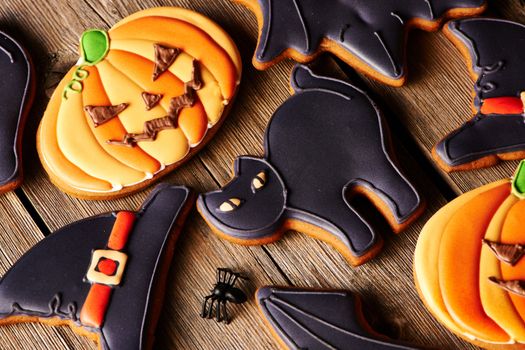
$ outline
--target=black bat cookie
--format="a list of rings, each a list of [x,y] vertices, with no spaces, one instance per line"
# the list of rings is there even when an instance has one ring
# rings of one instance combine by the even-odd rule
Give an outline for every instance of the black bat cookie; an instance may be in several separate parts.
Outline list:
[[[522,159],[525,154],[525,129],[523,100],[525,88],[525,51],[521,49],[525,41],[525,25],[501,19],[477,18],[450,22],[445,28],[445,33],[468,57],[472,74],[477,80],[474,85],[475,98],[474,103],[475,117],[439,142],[434,149],[434,156],[442,168],[448,171],[459,170],[490,166],[502,159]]]
[[[0,193],[13,189],[19,186],[22,180],[21,161],[21,141],[25,119],[31,103],[34,88],[31,62],[26,52],[19,43],[5,33],[0,32],[0,117],[1,124],[0,131]]]
[[[361,308],[360,300],[358,296],[346,291],[339,291],[281,288],[280,287],[263,287],[257,291],[256,298],[260,311],[275,335],[289,350],[299,350],[303,349],[316,350],[331,350],[338,349],[361,350],[416,350],[417,348],[411,346],[398,344],[384,337],[380,339],[376,336],[370,334],[370,326],[365,323]]]
[[[375,230],[350,204],[349,197],[357,193],[363,193],[370,198],[387,219],[394,230],[398,232],[411,222],[420,212],[421,204],[420,196],[391,159],[388,131],[379,111],[371,99],[362,91],[343,81],[316,75],[306,66],[296,66],[292,73],[291,84],[296,93],[281,105],[272,118],[266,130],[265,143],[266,154],[264,158],[240,157],[235,161],[235,178],[221,190],[200,195],[197,208],[211,227],[221,236],[239,244],[264,244],[279,239],[285,229],[293,228],[328,242],[340,251],[352,264],[357,265],[371,258],[380,247],[381,240]]]
[[[321,51],[330,51],[354,67],[388,84],[399,86],[405,82],[405,49],[406,33],[409,28],[416,27],[427,30],[437,30],[442,18],[479,14],[485,7],[485,0],[305,0],[236,0],[256,11],[260,23],[260,36],[254,59],[254,65],[262,70],[283,57],[291,57],[302,63],[310,61]]]
[[[105,214],[82,220],[67,226],[48,236],[36,245],[15,263],[0,281],[0,325],[21,322],[45,322],[57,325],[67,324],[80,333],[98,341],[101,350],[151,349],[156,322],[160,310],[167,269],[163,267],[169,263],[173,252],[173,246],[190,207],[193,203],[188,188],[165,185],[158,185],[138,212],[122,211]]]

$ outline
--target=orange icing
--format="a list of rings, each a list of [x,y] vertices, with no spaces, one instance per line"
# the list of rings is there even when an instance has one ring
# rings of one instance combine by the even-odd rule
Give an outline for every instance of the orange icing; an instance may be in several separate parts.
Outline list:
[[[126,75],[138,85],[142,87],[144,91],[163,94],[165,96],[159,101],[165,111],[170,109],[170,99],[184,93],[184,83],[168,71],[163,73],[157,80],[152,81],[151,76],[151,71],[153,62],[132,53],[115,50],[111,50],[106,58],[113,66],[119,67],[120,71]],[[179,114],[178,124],[192,145],[200,143],[205,135],[208,128],[208,121],[203,107],[199,100],[196,102],[192,108],[183,108]]]
[[[83,325],[99,328],[103,324],[106,311],[112,292],[112,288],[108,286],[99,284],[93,284],[82,307],[80,315],[80,319]]]
[[[492,218],[501,204],[510,194],[510,186],[506,184],[479,194],[456,211],[446,226],[441,240],[438,265],[439,269],[439,278],[443,299],[448,311],[454,320],[469,333],[476,337],[483,339],[488,339],[494,342],[509,342],[509,336],[491,319],[486,315],[480,299],[479,282],[479,265],[481,250],[481,241]]]
[[[450,220],[461,207],[481,193],[502,185],[510,186],[509,180],[503,180],[486,185],[461,195],[443,207],[435,214],[434,214],[424,226],[418,240],[414,257],[414,264],[415,278],[417,282],[419,290],[426,305],[433,314],[450,329],[461,335],[472,336],[463,328],[452,319],[443,300],[439,282],[438,261],[439,263],[440,242],[446,226]],[[485,340],[485,337],[479,337],[479,339]]]
[[[99,143],[104,149],[108,153],[125,164],[137,170],[152,174],[160,170],[160,163],[148,155],[138,147],[117,147],[107,144],[107,140],[118,139],[122,139],[126,131],[117,117],[97,127],[93,127],[91,118],[86,114],[86,116],[93,132]],[[89,73],[89,78],[83,81],[84,89],[82,94],[84,106],[92,105],[95,106],[106,106],[111,105],[102,85],[98,71],[95,67],[84,67]]]
[[[481,114],[521,114],[524,110],[523,103],[520,97],[498,97],[494,98],[488,98],[483,101],[481,108]]]
[[[525,228],[524,224],[525,212],[525,200],[520,200],[512,207],[507,216],[505,221],[501,235],[501,243],[516,243],[525,244]],[[514,267],[504,263],[501,263],[501,272],[503,280],[514,280],[516,279],[525,280],[525,259],[521,259]],[[508,293],[513,303],[522,319],[525,319],[525,298],[512,293]]]
[[[108,154],[100,145],[91,131],[92,127],[87,122],[83,105],[82,94],[78,93],[71,93],[67,99],[63,99],[58,115],[56,132],[59,146],[63,154],[75,165],[90,175],[110,182],[115,187],[136,183],[143,181],[145,177],[144,173],[133,169],[125,165]]]
[[[229,102],[223,97],[219,86],[214,76],[203,65],[199,65],[199,68],[203,85],[200,90],[196,92],[206,112],[209,121],[211,125],[216,124],[222,116],[224,109],[225,103]],[[141,56],[153,62],[155,57],[152,48],[155,42],[142,40],[112,40],[111,44],[112,50],[116,50],[128,52]],[[174,63],[169,67],[168,71],[184,82],[191,80],[191,68],[194,58],[186,53],[180,52]]]
[[[158,42],[169,46],[178,48],[188,53],[204,65],[217,78],[222,91],[225,98],[230,99],[234,96],[237,84],[237,74],[236,69],[230,57],[207,33],[188,23],[180,20],[154,16],[155,17],[140,18],[129,22],[112,29],[108,32],[111,39],[140,39]]]
[[[152,16],[169,17],[182,20],[200,28],[208,34],[212,38],[228,53],[234,64],[236,66],[237,74],[240,77],[242,69],[242,60],[234,42],[226,32],[222,28],[209,18],[187,9],[175,7],[158,7],[144,10],[133,14],[125,18],[115,25],[113,28],[116,28],[129,22],[140,18]]]
[[[108,248],[115,250],[120,250],[124,249],[136,218],[135,213],[126,211],[122,211],[118,213],[109,238],[108,244]]]
[[[56,126],[58,114],[62,99],[62,92],[68,82],[68,77],[71,77],[74,71],[78,67],[74,66],[60,83],[53,94],[42,119],[38,132],[38,140],[37,144],[42,162],[48,172],[50,172],[54,178],[59,178],[72,187],[101,192],[109,191],[113,188],[110,183],[88,175],[77,167],[66,158],[59,149],[56,132]]]
[[[125,102],[130,104],[118,117],[128,132],[135,133],[139,133],[143,131],[145,121],[166,116],[169,112],[160,104],[154,107],[150,110],[146,111],[141,95],[144,90],[116,67],[107,60],[104,60],[97,65],[105,90],[112,104],[116,104]],[[164,130],[158,134],[155,141],[142,141],[137,143],[143,150],[156,159],[162,164],[167,165],[172,164],[184,158],[189,151],[190,147],[188,140],[180,128]],[[126,147],[120,146],[112,145],[115,147]],[[122,86],[126,87],[124,90]]]
[[[480,260],[480,274],[479,278],[480,290],[480,295],[483,307],[488,316],[491,318],[501,327],[514,339],[520,342],[525,342],[525,324],[516,310],[508,293],[490,281],[489,277],[503,278],[501,271],[500,262],[488,246],[483,245]],[[507,197],[500,207],[497,210],[488,227],[484,238],[491,241],[498,242],[501,240],[501,235],[507,216],[513,209],[520,200],[516,197],[511,195]]]

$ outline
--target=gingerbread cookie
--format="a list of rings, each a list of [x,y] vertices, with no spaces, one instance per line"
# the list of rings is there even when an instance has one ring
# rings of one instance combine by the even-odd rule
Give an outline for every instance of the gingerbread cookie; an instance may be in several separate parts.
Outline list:
[[[399,232],[414,220],[422,210],[422,202],[419,195],[392,159],[387,128],[381,114],[371,99],[362,91],[343,81],[316,75],[307,66],[296,66],[292,73],[291,83],[295,93],[274,114],[266,130],[265,143],[266,154],[264,158],[240,157],[235,161],[235,178],[221,190],[200,195],[197,208],[207,222],[217,234],[235,243],[248,245],[269,243],[278,240],[287,229],[294,229],[330,243],[337,249],[354,265],[358,265],[370,259],[379,251],[382,241],[375,229],[350,205],[349,198],[354,194],[365,194],[385,217],[395,232]]]
[[[525,124],[523,120],[524,108],[523,102],[525,86],[521,78],[525,59],[525,53],[515,47],[525,39],[525,28],[523,24],[493,18],[478,18],[454,21],[447,24],[444,30],[446,35],[458,47],[469,63],[469,68],[474,81],[474,101],[473,108],[475,115],[472,119],[439,142],[433,150],[433,155],[440,167],[447,171],[463,170],[491,166],[502,160],[521,159],[525,157]]]
[[[26,117],[32,103],[34,92],[34,75],[31,61],[25,49],[14,39],[5,33],[0,32],[0,117],[2,125],[0,129],[0,193],[15,189],[22,183],[22,157],[21,152],[23,131]]]
[[[523,221],[525,217],[525,162],[522,161],[513,179],[502,180],[489,184],[460,196],[445,206],[434,215],[423,228],[416,247],[414,262],[415,279],[420,295],[427,307],[436,318],[452,331],[473,343],[489,349],[521,349],[525,347],[525,259],[523,259]]]
[[[153,336],[163,300],[166,276],[176,240],[182,225],[193,203],[188,188],[161,184],[155,188],[139,212],[124,211],[105,214],[78,221],[61,229],[42,240],[16,262],[0,281],[0,325],[24,322],[39,322],[55,325],[69,325],[77,332],[98,342],[101,350],[148,349],[152,347]]]
[[[260,311],[275,338],[286,348],[292,350],[308,349],[313,350],[345,349],[366,350],[413,350],[417,348],[406,345],[402,345],[374,332],[364,318],[359,297],[347,291],[319,290],[277,287],[262,287],[256,293],[256,299]]]
[[[247,6],[256,14],[259,25],[259,40],[253,59],[254,66],[259,69],[264,69],[287,57],[303,63],[311,61],[320,53],[326,51],[333,53],[351,66],[384,83],[395,86],[402,86],[406,79],[405,54],[405,44],[408,31],[414,27],[430,31],[438,29],[444,19],[469,16],[481,13],[486,7],[486,0],[387,0],[346,1],[290,0],[234,0]]]
[[[52,96],[39,128],[37,145],[42,162],[52,181],[61,189],[75,196],[90,199],[100,199],[121,196],[143,188],[176,168],[186,161],[208,142],[224,119],[236,93],[241,73],[241,61],[236,46],[228,35],[211,20],[197,13],[179,8],[154,8],[133,14],[115,25],[109,31],[91,30],[84,32],[80,41],[80,60],[66,75]]]

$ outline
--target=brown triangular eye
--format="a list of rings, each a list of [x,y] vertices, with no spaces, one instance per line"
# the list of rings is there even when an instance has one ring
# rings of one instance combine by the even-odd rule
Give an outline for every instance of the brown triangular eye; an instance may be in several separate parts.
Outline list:
[[[255,192],[260,190],[266,185],[267,177],[265,172],[263,171],[261,171],[253,178],[252,183],[252,191]]]
[[[240,199],[236,198],[230,198],[222,203],[219,207],[218,210],[222,212],[230,212],[236,210],[241,204],[242,203]]]

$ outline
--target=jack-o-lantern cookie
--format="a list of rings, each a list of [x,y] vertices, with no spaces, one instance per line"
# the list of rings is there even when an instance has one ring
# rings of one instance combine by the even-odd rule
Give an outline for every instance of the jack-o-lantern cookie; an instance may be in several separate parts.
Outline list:
[[[198,209],[206,221],[218,235],[235,243],[248,245],[269,243],[278,240],[286,230],[294,229],[327,242],[335,247],[352,265],[358,265],[373,257],[380,249],[382,240],[372,225],[357,212],[350,202],[351,195],[361,194],[369,198],[385,217],[394,231],[399,233],[423,211],[420,196],[392,159],[387,127],[376,105],[363,91],[341,80],[316,75],[306,66],[298,66],[292,72],[291,83],[295,94],[282,104],[274,114],[266,130],[265,141],[266,154],[264,158],[240,157],[235,161],[235,178],[220,190],[200,195],[198,202]]]
[[[120,196],[140,189],[181,165],[199,150],[214,134],[226,115],[237,90],[241,72],[241,62],[236,46],[228,35],[211,20],[197,13],[179,8],[154,8],[133,14],[115,25],[109,31],[89,30],[83,33],[80,42],[80,60],[65,76],[53,95],[40,125],[37,143],[41,160],[52,181],[62,190],[78,197],[89,198],[106,198]]]
[[[258,289],[256,293],[256,300],[260,311],[275,338],[286,348],[292,350],[329,350],[338,349],[361,350],[414,350],[418,348],[407,345],[403,345],[375,332],[366,321],[361,308],[361,302],[359,296],[348,291],[304,289],[268,286]]]
[[[20,185],[22,181],[21,143],[26,116],[29,111],[34,96],[34,74],[30,58],[23,47],[15,40],[5,33],[0,32],[0,119],[1,123],[0,130],[0,193],[14,189]]]
[[[495,182],[461,195],[438,211],[424,227],[417,243],[414,261],[415,280],[421,297],[432,314],[449,329],[469,341],[490,349],[525,349],[525,258],[525,237],[523,233],[523,223],[525,219],[525,161],[521,161],[514,178]]]
[[[353,67],[384,83],[395,86],[402,86],[406,79],[405,54],[406,33],[412,28],[418,28],[429,31],[437,30],[444,19],[465,17],[481,13],[486,7],[486,0],[368,0],[364,1],[348,0],[233,0],[245,5],[256,14],[259,25],[259,35],[258,44],[253,59],[254,66],[259,69],[265,69],[285,58],[291,58],[302,63],[310,62],[319,54],[325,51],[333,53]]]
[[[167,273],[174,249],[175,243],[182,225],[193,204],[192,195],[187,188],[162,184],[157,186],[138,212],[122,211],[99,215],[70,224],[45,238],[20,258],[0,280],[0,325],[24,322],[38,322],[54,325],[69,325],[73,330],[98,342],[100,349],[109,350],[150,349],[163,299]]]
[[[448,38],[458,47],[469,64],[471,75],[475,81],[473,110],[475,114],[473,118],[439,142],[433,150],[433,155],[440,167],[447,171],[464,170],[491,166],[503,160],[521,159],[525,157],[525,129],[524,114],[525,84],[521,78],[525,72],[525,52],[518,48],[525,39],[525,25],[505,20],[488,18],[478,18],[454,21],[447,24],[444,30]]]

